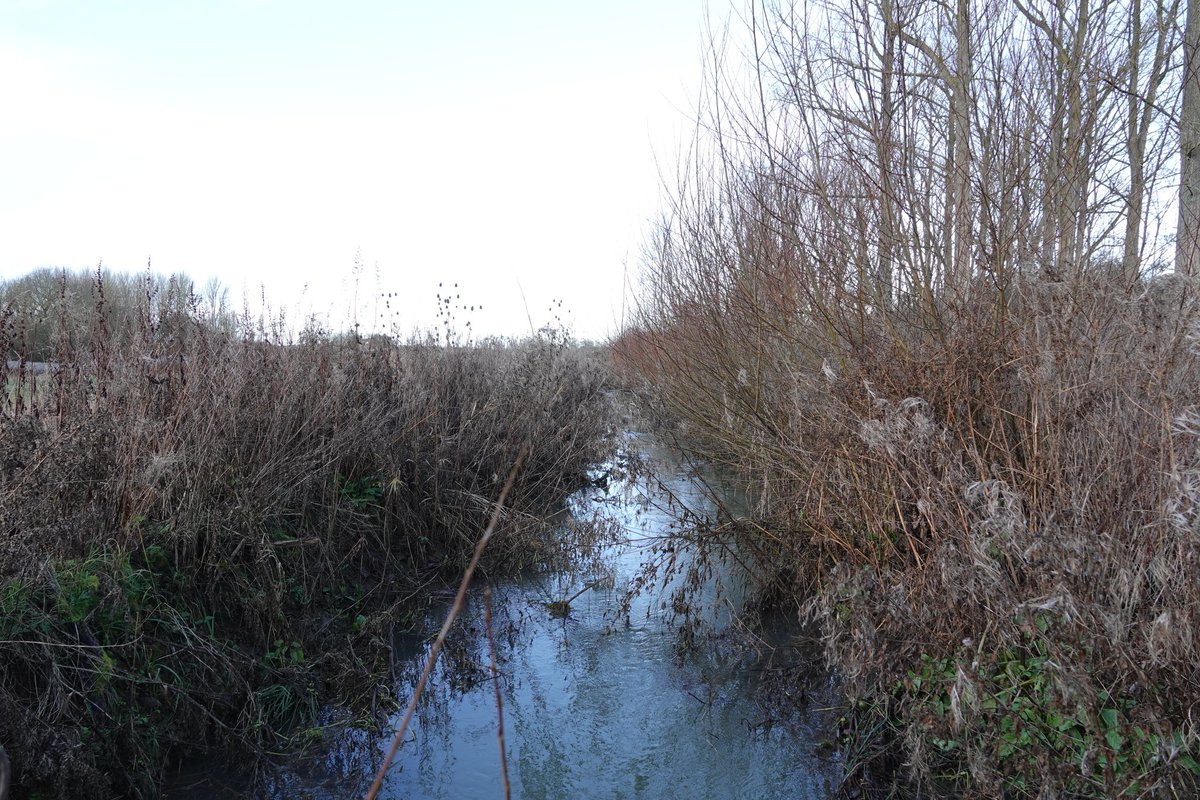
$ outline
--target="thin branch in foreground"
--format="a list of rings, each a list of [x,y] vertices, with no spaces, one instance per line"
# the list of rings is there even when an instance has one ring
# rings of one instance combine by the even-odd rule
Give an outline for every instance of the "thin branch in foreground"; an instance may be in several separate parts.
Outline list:
[[[493,534],[506,499],[526,456],[526,450],[522,450],[514,463],[498,499],[487,527],[477,544],[472,559],[464,572],[454,603],[444,622],[434,643],[401,723],[395,734],[384,759],[366,796],[366,800],[375,800],[406,733],[417,704],[422,694],[451,626],[464,605],[465,596],[474,572],[485,548]]]

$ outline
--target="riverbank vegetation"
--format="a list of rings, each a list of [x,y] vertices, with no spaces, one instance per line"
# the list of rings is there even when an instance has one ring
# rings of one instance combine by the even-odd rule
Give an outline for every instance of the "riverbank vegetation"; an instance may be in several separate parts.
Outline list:
[[[820,625],[827,658],[851,700],[842,738],[847,790],[890,796],[1054,797],[1193,796],[1200,790],[1200,635],[1200,361],[1197,354],[1197,292],[1188,239],[1180,234],[1175,274],[1161,220],[1177,192],[1184,5],[1166,2],[933,4],[875,0],[851,4],[749,4],[744,30],[718,34],[695,140],[680,168],[672,206],[648,248],[639,318],[613,343],[616,364],[680,422],[683,442],[703,459],[744,475],[758,497],[755,519],[713,529],[696,545],[752,564],[761,593]]]
[[[562,334],[546,330],[528,340],[453,347],[307,329],[293,336],[268,317],[232,314],[217,286],[209,299],[181,278],[114,279],[100,271],[86,280],[63,272],[8,284],[0,314],[0,343],[8,362],[0,408],[0,738],[11,757],[17,786],[40,797],[155,796],[173,758],[209,745],[243,758],[292,748],[320,738],[315,716],[322,703],[340,698],[359,713],[386,712],[395,704],[386,681],[392,632],[436,590],[458,579],[515,463],[524,458],[480,570],[516,569],[541,563],[561,545],[541,522],[614,446],[604,372],[594,358],[581,357]]]

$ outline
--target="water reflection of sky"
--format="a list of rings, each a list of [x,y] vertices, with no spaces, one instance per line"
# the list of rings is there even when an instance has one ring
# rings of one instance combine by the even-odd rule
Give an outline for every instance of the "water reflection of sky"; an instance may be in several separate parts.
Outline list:
[[[612,480],[605,500],[594,502],[600,490],[584,494],[574,508],[577,517],[600,516],[617,520],[635,544],[621,543],[604,549],[612,580],[587,591],[572,603],[569,618],[552,618],[543,604],[570,594],[594,576],[589,573],[514,582],[494,587],[493,625],[499,644],[509,773],[515,798],[823,798],[833,794],[835,765],[816,753],[826,713],[800,714],[785,724],[770,724],[767,710],[754,698],[758,674],[733,647],[702,648],[680,658],[667,588],[633,598],[627,623],[614,615],[626,588],[669,525],[667,490],[697,511],[713,510],[677,463],[659,471],[665,485],[647,499],[625,480]],[[495,700],[488,671],[481,595],[476,594],[462,619],[385,785],[384,798],[502,798]],[[427,651],[412,641],[410,657],[398,664],[401,700],[405,702]],[[633,440],[649,457],[670,464],[652,442]],[[305,784],[310,797],[323,794],[311,782],[289,782],[289,796]],[[826,687],[809,700],[816,705],[831,705]],[[381,758],[388,741],[384,739],[364,755]],[[368,756],[358,770],[373,770]]]

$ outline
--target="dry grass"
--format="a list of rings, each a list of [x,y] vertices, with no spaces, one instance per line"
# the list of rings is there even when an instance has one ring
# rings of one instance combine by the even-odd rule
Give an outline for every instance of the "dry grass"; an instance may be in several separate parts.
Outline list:
[[[37,376],[17,365],[0,408],[0,738],[12,756],[18,785],[63,797],[154,794],[172,755],[205,740],[244,754],[278,750],[301,738],[321,698],[367,686],[386,662],[390,628],[433,588],[462,570],[517,455],[527,450],[483,571],[539,563],[557,547],[537,521],[584,481],[584,472],[611,447],[610,410],[600,365],[574,356],[564,338],[550,333],[525,342],[457,349],[307,334],[290,343],[263,325],[234,336],[196,314],[164,335],[148,305],[134,331],[107,332],[101,283],[87,349],[74,348],[70,330],[60,330],[51,373]],[[5,351],[21,353],[23,325],[9,312],[0,327]]]
[[[827,326],[797,314],[785,322],[761,307],[649,320],[614,344],[619,363],[647,375],[702,457],[728,465],[753,480],[761,519],[753,525],[731,526],[709,544],[752,554],[759,584],[821,624],[830,662],[865,718],[882,714],[889,723],[849,766],[881,776],[903,760],[911,785],[950,796],[969,790],[992,796],[1163,794],[1189,797],[1197,785],[1195,712],[1200,696],[1200,583],[1198,391],[1200,372],[1193,336],[1198,311],[1192,287],[1164,277],[1131,290],[1086,273],[1071,281],[1023,280],[1001,301],[982,288],[965,305],[926,315],[827,303],[824,318],[852,335],[831,337]],[[884,729],[904,751],[884,746]]]

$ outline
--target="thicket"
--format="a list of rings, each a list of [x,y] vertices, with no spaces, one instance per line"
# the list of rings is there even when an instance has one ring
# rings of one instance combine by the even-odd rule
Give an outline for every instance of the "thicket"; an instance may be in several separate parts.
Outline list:
[[[744,30],[715,35],[709,89],[669,210],[648,249],[639,321],[613,343],[618,365],[646,381],[701,457],[745,475],[759,498],[753,524],[725,525],[695,539],[699,548],[740,554],[764,592],[819,624],[828,659],[851,701],[843,743],[848,788],[880,795],[1022,797],[1194,796],[1200,789],[1200,571],[1200,369],[1195,278],[1166,272],[1170,246],[1158,223],[1178,185],[1174,164],[1183,58],[1181,3],[949,3],[872,0],[848,4],[750,5]],[[743,43],[746,70],[734,62],[734,39]]]
[[[35,320],[17,303],[0,308],[0,344],[11,361],[0,403],[0,737],[23,789],[60,797],[154,796],[174,757],[207,744],[245,757],[280,751],[321,736],[313,721],[320,704],[339,697],[360,713],[387,710],[390,636],[434,589],[455,578],[468,559],[515,461],[525,455],[483,569],[512,569],[540,564],[562,545],[540,520],[585,480],[585,471],[613,446],[603,370],[550,331],[520,343],[451,347],[305,332],[292,341],[268,321],[213,319],[199,298],[164,304],[149,280],[122,335],[113,334],[105,275],[97,274],[91,288],[93,315],[72,315],[71,276],[59,276],[59,304]],[[37,370],[25,360],[34,329],[52,331]]]

